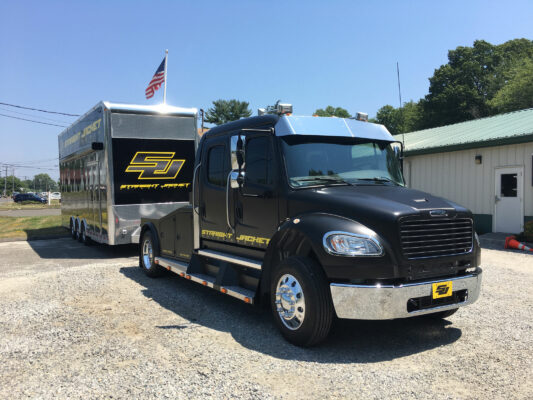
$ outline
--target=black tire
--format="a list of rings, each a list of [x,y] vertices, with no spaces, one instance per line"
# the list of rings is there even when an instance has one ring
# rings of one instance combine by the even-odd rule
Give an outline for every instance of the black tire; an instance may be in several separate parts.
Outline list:
[[[76,229],[76,222],[71,220],[71,227],[70,225],[71,231],[71,235],[72,239],[76,239],[77,238]]]
[[[139,265],[147,276],[155,278],[160,276],[166,271],[160,265],[154,264],[154,260],[159,254],[158,250],[155,245],[153,239],[153,233],[149,230],[143,234],[140,242],[139,251]],[[150,246],[151,251],[148,251],[146,246]]]
[[[270,302],[275,322],[285,339],[298,346],[306,347],[315,345],[325,340],[329,333],[332,324],[334,313],[328,282],[322,268],[314,260],[303,257],[290,257],[280,262],[274,271],[271,279],[270,296]],[[297,311],[301,311],[302,307],[298,307],[298,301],[302,301],[303,308],[303,318],[299,321]],[[281,314],[285,312],[288,318],[284,318]],[[279,301],[280,310],[279,312],[277,300]],[[289,299],[294,301],[291,306]],[[287,311],[288,306],[292,307]],[[292,283],[296,280],[296,285]]]
[[[430,314],[427,314],[422,317],[424,317],[428,319],[436,319],[436,320],[440,319],[444,319],[449,317],[456,313],[458,311],[457,307],[456,309],[453,309],[445,311],[438,312]]]
[[[86,232],[86,228],[85,224],[82,224],[79,241],[85,245],[88,246],[91,244],[91,239],[87,236]]]

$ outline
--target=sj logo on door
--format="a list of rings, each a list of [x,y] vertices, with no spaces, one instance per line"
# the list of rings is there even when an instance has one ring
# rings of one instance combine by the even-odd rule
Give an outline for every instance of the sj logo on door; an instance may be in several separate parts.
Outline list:
[[[186,161],[183,159],[174,159],[175,152],[158,152],[138,151],[133,157],[125,172],[132,173],[139,173],[137,179],[175,179]]]

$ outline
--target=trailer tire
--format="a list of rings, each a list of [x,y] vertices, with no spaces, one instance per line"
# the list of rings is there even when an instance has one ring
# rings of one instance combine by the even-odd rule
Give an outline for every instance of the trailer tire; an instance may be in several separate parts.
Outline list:
[[[270,302],[275,322],[285,339],[298,346],[306,347],[318,344],[328,336],[334,316],[332,300],[327,279],[320,265],[312,259],[304,257],[290,257],[281,261],[275,269],[272,276],[270,291]]]
[[[77,238],[76,231],[76,225],[74,220],[72,219],[71,218],[70,225],[71,235],[72,239],[76,239]]]
[[[79,241],[85,245],[88,246],[91,244],[91,240],[87,235],[86,231],[86,227],[85,223],[82,223],[82,224]]]
[[[142,236],[140,243],[139,250],[139,264],[142,269],[147,276],[155,278],[161,276],[165,271],[162,267],[154,263],[155,257],[159,255],[158,250],[154,243],[153,237],[153,233],[148,229]]]

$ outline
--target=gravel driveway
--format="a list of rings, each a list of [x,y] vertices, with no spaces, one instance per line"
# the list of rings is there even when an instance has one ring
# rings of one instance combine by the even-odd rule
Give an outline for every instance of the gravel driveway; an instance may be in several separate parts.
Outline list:
[[[416,319],[372,322],[341,321],[325,344],[313,349],[300,349],[285,342],[275,328],[268,311],[255,308],[175,276],[156,279],[146,278],[138,267],[135,247],[116,249],[102,246],[84,247],[68,238],[30,242],[0,243],[0,398],[205,398],[398,398],[465,399],[474,398],[533,399],[533,294],[533,255],[483,250],[484,286],[480,300],[446,320],[430,322]]]

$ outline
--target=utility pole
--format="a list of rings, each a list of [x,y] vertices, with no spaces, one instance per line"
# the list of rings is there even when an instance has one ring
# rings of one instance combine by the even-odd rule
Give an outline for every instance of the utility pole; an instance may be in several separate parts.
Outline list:
[[[203,136],[204,128],[204,110],[202,109],[200,109],[201,117],[201,133]]]
[[[6,196],[7,190],[7,180],[8,168],[6,164],[5,168],[5,172],[4,189],[4,196]]]
[[[14,174],[15,170],[13,167],[12,174],[12,193],[16,192],[15,191],[14,188],[15,190],[14,181]]]

